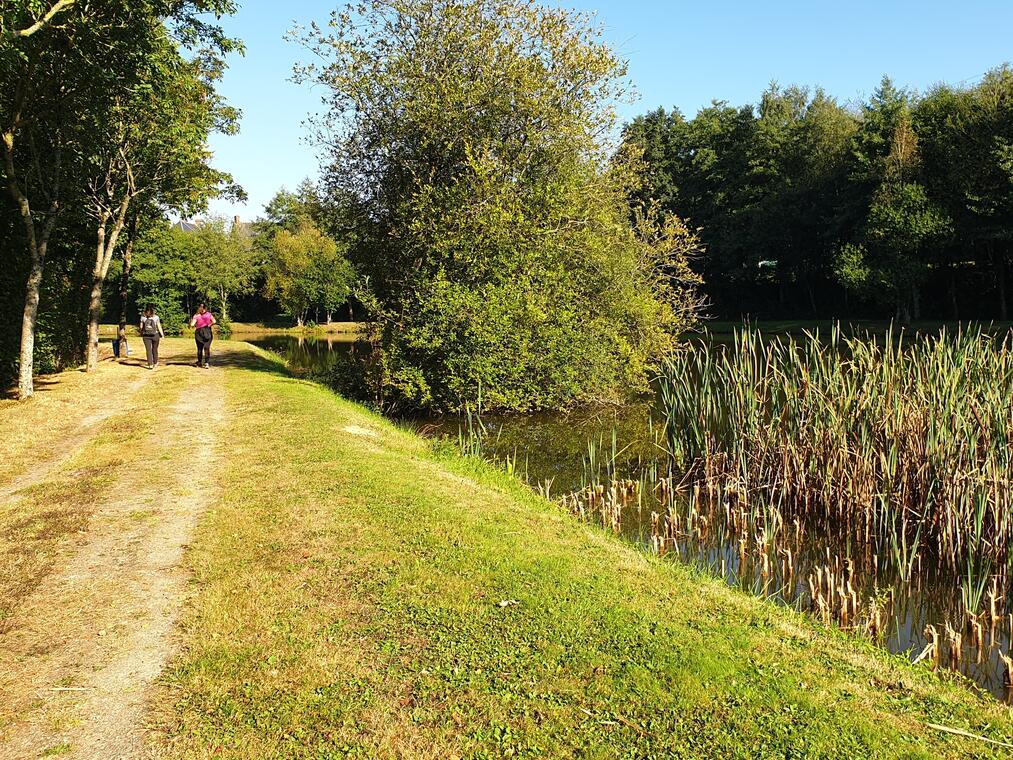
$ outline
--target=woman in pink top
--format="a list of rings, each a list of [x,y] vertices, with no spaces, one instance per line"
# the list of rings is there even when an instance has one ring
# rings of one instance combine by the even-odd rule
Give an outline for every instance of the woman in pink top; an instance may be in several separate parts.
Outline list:
[[[200,304],[197,312],[190,321],[190,326],[195,329],[195,337],[197,348],[197,367],[210,368],[210,354],[213,337],[212,327],[216,324],[216,319],[207,309],[205,304]]]

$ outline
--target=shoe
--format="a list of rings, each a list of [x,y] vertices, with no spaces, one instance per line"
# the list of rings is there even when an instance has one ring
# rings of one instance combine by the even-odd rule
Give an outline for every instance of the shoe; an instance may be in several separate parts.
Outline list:
[[[202,366],[207,369],[210,369],[210,364],[208,363],[206,363]]]

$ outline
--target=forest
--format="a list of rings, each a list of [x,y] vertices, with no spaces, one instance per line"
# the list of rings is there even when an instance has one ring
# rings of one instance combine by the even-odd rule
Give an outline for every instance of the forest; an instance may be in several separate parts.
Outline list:
[[[689,119],[677,110],[658,109],[636,119],[623,131],[626,142],[643,149],[649,175],[640,199],[655,199],[665,212],[677,214],[699,233],[708,253],[698,263],[714,315],[726,318],[893,318],[897,320],[1008,320],[1010,316],[1010,269],[1013,257],[1013,71],[1004,64],[969,86],[939,85],[922,94],[906,90],[885,77],[865,103],[847,106],[819,88],[769,86],[756,105],[735,106],[718,100]]]

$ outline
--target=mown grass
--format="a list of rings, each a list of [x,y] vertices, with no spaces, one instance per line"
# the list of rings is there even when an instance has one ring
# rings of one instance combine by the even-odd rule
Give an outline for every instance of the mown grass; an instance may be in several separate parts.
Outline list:
[[[157,410],[160,403],[179,391],[179,378],[166,378],[166,382],[158,383],[158,390],[145,389],[144,403],[138,406],[130,405],[103,423],[101,428],[71,459],[30,487],[0,503],[0,633],[4,632],[20,601],[33,591],[52,568],[59,554],[76,535],[85,532],[97,504],[127,467],[135,466],[142,455],[137,449],[139,443],[155,431],[159,421]],[[65,441],[57,438],[48,440],[47,451],[58,452],[65,446],[77,445],[77,440]],[[61,403],[53,408],[54,413],[66,411]],[[107,391],[115,386],[115,382],[106,385]],[[38,437],[44,441],[44,430]]]
[[[1010,742],[1013,724],[1006,709],[866,645],[670,562],[659,560],[566,515],[498,470],[438,449],[318,386],[286,376],[270,358],[251,354],[244,367],[228,370],[229,401],[221,500],[203,522],[188,557],[194,572],[193,598],[182,623],[182,651],[165,680],[153,739],[166,757],[864,757],[1005,756],[1006,750],[928,729],[931,721]]]

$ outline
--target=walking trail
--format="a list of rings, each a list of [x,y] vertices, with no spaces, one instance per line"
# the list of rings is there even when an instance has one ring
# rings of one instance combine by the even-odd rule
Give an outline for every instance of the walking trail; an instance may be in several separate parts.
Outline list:
[[[201,370],[188,365],[189,343],[165,341],[164,367],[152,373],[132,362],[104,362],[96,374],[67,373],[46,383],[29,405],[0,405],[0,440],[15,465],[0,486],[0,758],[25,758],[52,755],[81,758],[135,758],[144,756],[145,705],[151,689],[173,651],[173,627],[187,588],[181,559],[197,522],[214,497],[218,434],[224,421],[223,369]]]

